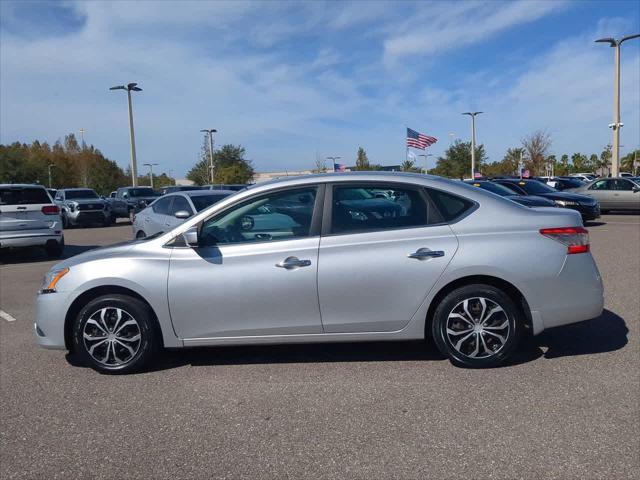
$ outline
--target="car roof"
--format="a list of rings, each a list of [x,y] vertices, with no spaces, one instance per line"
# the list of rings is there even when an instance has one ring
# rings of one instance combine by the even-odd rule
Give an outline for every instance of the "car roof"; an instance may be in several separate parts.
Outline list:
[[[95,190],[89,187],[75,187],[71,188],[60,188],[56,190],[63,191],[70,191],[87,190],[93,190],[91,191]]]
[[[229,195],[237,193],[236,191],[228,190],[189,190],[185,191],[181,191],[171,192],[165,196],[174,196],[179,195],[192,197],[199,196],[203,196],[220,195],[225,194]]]
[[[0,187],[7,188],[7,187],[20,188],[34,187],[41,188],[46,188],[42,185],[36,184],[0,184]]]

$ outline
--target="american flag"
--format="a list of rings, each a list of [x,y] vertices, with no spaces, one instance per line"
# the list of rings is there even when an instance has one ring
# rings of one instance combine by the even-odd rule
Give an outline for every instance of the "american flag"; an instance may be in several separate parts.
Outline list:
[[[427,147],[437,142],[437,138],[423,134],[413,130],[407,127],[407,147],[410,147],[424,150]]]
[[[343,172],[347,171],[346,165],[344,164],[334,163],[334,172]]]

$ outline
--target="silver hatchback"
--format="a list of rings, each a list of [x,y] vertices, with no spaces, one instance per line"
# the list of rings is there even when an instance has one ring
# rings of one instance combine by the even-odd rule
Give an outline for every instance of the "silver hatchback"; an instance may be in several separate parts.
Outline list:
[[[359,173],[353,172],[284,179],[252,187],[199,212],[174,229],[127,244],[91,251],[55,265],[47,275],[37,299],[36,335],[41,346],[75,351],[85,362],[101,372],[130,372],[144,367],[161,348],[221,345],[414,340],[432,336],[438,348],[458,366],[491,367],[509,359],[523,333],[538,334],[547,328],[597,317],[603,309],[603,289],[599,272],[590,253],[588,235],[577,212],[566,209],[525,207],[464,183],[419,174]]]

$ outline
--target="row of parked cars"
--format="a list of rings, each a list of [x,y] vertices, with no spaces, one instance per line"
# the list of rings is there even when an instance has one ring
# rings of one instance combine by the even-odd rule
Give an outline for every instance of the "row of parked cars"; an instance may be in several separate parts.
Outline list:
[[[136,213],[144,209],[164,194],[170,201],[163,199],[162,206],[173,201],[172,193],[184,190],[198,190],[205,194],[202,198],[187,205],[184,209],[189,215],[222,198],[219,193],[225,196],[245,186],[235,185],[226,186],[216,185],[201,187],[168,187],[159,192],[147,187],[122,187],[106,198],[98,195],[93,189],[85,188],[45,189],[42,185],[26,184],[0,184],[0,248],[17,248],[34,246],[43,247],[50,257],[60,257],[64,248],[64,229],[76,226],[101,225],[106,226],[114,224],[117,218],[128,218],[133,222]]]

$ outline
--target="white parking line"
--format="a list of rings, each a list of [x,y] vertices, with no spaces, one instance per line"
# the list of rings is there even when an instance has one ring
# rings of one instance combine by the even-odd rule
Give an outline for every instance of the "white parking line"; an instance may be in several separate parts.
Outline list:
[[[2,310],[0,310],[0,317],[7,321],[8,322],[13,322],[17,320],[14,317]]]

